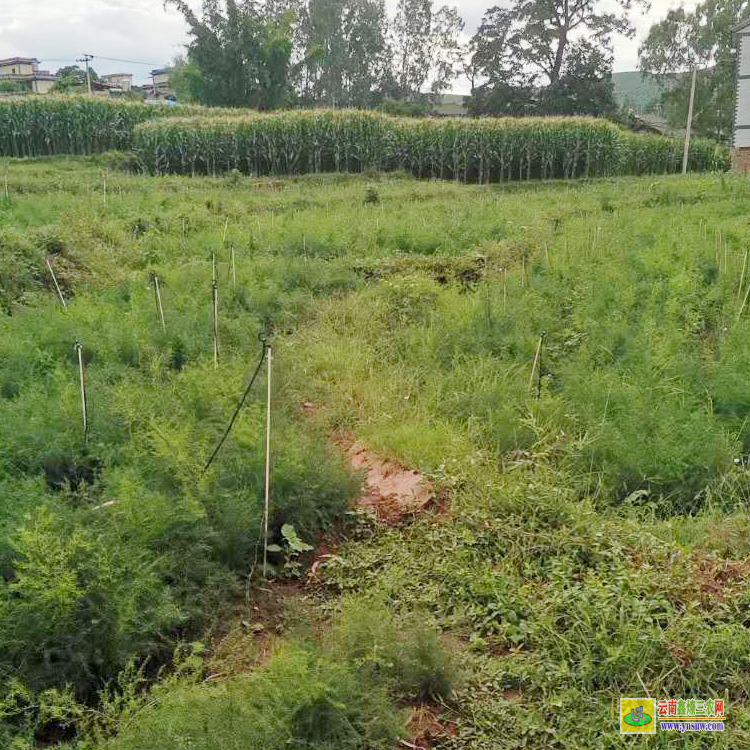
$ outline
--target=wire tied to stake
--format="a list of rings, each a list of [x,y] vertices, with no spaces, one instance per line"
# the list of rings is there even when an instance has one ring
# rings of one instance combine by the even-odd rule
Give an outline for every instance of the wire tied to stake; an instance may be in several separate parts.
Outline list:
[[[256,368],[242,397],[232,416],[230,421],[223,435],[203,469],[203,475],[208,470],[216,457],[229,434],[243,406],[262,367],[268,348],[267,337],[268,339],[268,331],[258,333],[258,338],[262,346],[262,352]]]

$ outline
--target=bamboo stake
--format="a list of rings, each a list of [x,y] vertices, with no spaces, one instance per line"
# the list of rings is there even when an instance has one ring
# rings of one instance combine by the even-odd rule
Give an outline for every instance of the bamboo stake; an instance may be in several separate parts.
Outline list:
[[[750,294],[750,285],[748,285],[748,288],[737,316],[737,317],[738,322],[747,302],[748,298]]]
[[[218,315],[218,287],[215,279],[212,283],[212,295],[214,347],[214,367],[218,369],[219,357],[219,338]]]
[[[52,279],[60,299],[65,310],[67,310],[67,305],[57,281],[56,277],[53,270],[48,258],[47,257],[46,262],[47,266],[51,274]]]
[[[539,340],[538,345],[536,351],[535,357],[533,362],[531,375],[528,388],[531,390],[533,386],[534,379],[534,375],[536,370],[539,359],[542,344],[543,334],[541,334]]]
[[[223,232],[222,241],[222,245],[224,245],[226,241],[226,237],[228,226],[229,220],[228,216],[225,222],[225,226]]]
[[[236,277],[235,254],[235,250],[232,244],[230,251],[231,264],[231,268],[233,288],[237,287],[236,286]]]
[[[271,414],[272,354],[271,347],[268,347],[267,372],[267,409],[266,432],[266,451],[265,474],[264,526],[263,534],[264,538],[263,567],[263,576],[267,581],[267,562],[268,530],[270,499],[270,444]]]
[[[84,372],[82,357],[82,346],[77,340],[73,348],[76,349],[79,366],[80,385],[82,409],[83,427],[84,431],[83,436],[84,440],[84,444],[87,444],[88,436],[87,402],[85,389]]]
[[[748,257],[748,251],[747,249],[744,256],[742,269],[740,281],[738,289],[737,302],[739,302],[743,285],[746,268]]]
[[[157,304],[157,308],[160,315],[162,327],[164,332],[166,332],[165,320],[164,317],[163,310],[160,293],[160,289],[158,276],[154,273],[154,284],[156,300]]]
[[[549,260],[548,245],[546,241],[544,244],[544,247],[547,264],[549,265]]]

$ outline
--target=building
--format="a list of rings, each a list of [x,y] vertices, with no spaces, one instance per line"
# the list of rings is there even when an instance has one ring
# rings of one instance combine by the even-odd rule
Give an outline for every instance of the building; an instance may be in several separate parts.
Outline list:
[[[170,68],[151,70],[152,84],[152,94],[157,97],[171,95],[172,91],[170,86],[171,70]]]
[[[732,31],[738,46],[738,61],[737,65],[735,103],[732,157],[732,168],[738,171],[747,172],[750,168],[750,18],[734,27]]]
[[[15,57],[0,60],[0,81],[10,81],[33,93],[44,94],[48,92],[58,79],[50,71],[39,70],[39,61],[35,58],[27,58]]]
[[[124,92],[130,92],[132,88],[132,83],[133,75],[129,73],[114,73],[102,75],[100,77],[103,83],[110,89],[120,90]]]

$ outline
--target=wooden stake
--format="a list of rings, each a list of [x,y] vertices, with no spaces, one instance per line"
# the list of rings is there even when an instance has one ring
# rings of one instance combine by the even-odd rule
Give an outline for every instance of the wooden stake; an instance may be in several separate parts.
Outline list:
[[[230,251],[231,264],[231,268],[233,288],[237,287],[236,286],[236,278],[235,255],[235,250],[232,244]]]
[[[50,263],[47,257],[46,262],[47,266],[51,274],[52,279],[60,299],[65,310],[67,310],[67,305],[57,281],[56,277]]]
[[[540,336],[535,356],[532,367],[532,370],[529,383],[529,390],[533,388],[534,376],[536,370],[539,359],[542,344],[543,334]]]
[[[158,276],[154,273],[154,284],[157,307],[161,320],[163,331],[166,332],[166,328],[162,305],[160,294],[160,289]]]
[[[748,298],[750,294],[750,285],[749,283],[748,288],[737,316],[737,317],[738,322],[747,302]]]
[[[226,237],[228,226],[229,220],[228,216],[225,222],[225,226],[223,232],[222,241],[222,245],[224,245],[226,241]]]
[[[88,436],[87,403],[85,387],[83,361],[82,360],[82,346],[77,340],[74,346],[77,353],[79,366],[80,386],[82,408],[83,428],[84,432],[83,434],[84,444],[87,444]]]
[[[268,531],[270,500],[270,441],[271,417],[272,355],[271,347],[268,347],[267,356],[267,409],[266,432],[266,451],[265,474],[264,526],[263,533],[264,542],[263,563],[263,576],[267,581],[267,561]]]
[[[548,245],[546,241],[544,244],[544,247],[547,264],[549,265],[549,260]]]
[[[212,295],[214,347],[214,364],[215,368],[218,368],[219,358],[219,337],[218,314],[218,287],[215,279],[212,283]]]
[[[747,249],[744,256],[742,269],[740,281],[738,289],[737,300],[739,302],[743,285],[746,268],[748,257],[748,251]]]

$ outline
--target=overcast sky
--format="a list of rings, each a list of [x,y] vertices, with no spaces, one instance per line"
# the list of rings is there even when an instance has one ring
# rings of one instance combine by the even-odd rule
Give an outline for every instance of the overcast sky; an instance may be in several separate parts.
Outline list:
[[[73,63],[83,52],[97,56],[92,64],[98,73],[119,72],[133,72],[137,83],[147,82],[149,69],[167,64],[180,51],[187,40],[186,26],[179,13],[172,8],[165,10],[161,0],[0,0],[0,58],[16,56],[35,57],[41,61],[41,67],[53,72],[64,65]],[[649,14],[633,13],[633,20],[638,32],[634,40],[615,38],[614,71],[636,70],[638,44],[645,36],[651,24],[664,16],[667,10],[680,4],[677,0],[652,0],[652,8]],[[465,0],[456,4],[470,34],[475,30],[485,10],[496,3],[491,0]],[[687,0],[684,5],[692,8],[697,0]],[[392,10],[397,0],[386,0]],[[191,5],[198,6],[201,0],[191,0]],[[453,88],[460,92],[465,87],[458,85]]]

